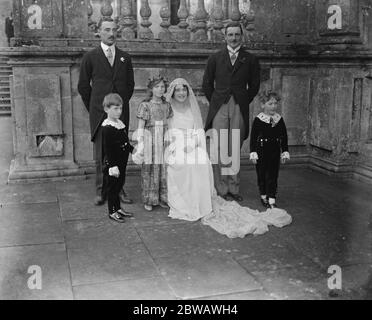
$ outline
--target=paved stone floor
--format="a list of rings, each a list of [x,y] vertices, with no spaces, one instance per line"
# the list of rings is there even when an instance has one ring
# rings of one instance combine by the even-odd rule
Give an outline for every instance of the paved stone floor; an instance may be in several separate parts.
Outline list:
[[[106,216],[106,207],[95,207],[92,203],[94,191],[94,180],[72,181],[22,185],[5,185],[11,157],[11,127],[9,118],[0,118],[0,299],[214,299],[371,299],[372,277],[371,226],[370,215],[372,211],[372,186],[355,181],[344,181],[305,169],[283,169],[280,178],[279,204],[293,216],[293,224],[282,229],[271,228],[269,232],[260,236],[248,236],[242,239],[230,239],[197,222],[193,223],[168,219],[165,209],[157,209],[152,213],[145,212],[140,203],[139,176],[129,176],[126,188],[136,203],[127,207],[136,216],[123,225],[112,222]],[[243,204],[255,208],[261,208],[256,195],[255,175],[253,171],[244,171],[242,175],[242,188],[245,199]],[[342,271],[342,290],[336,292],[337,297],[330,297],[327,282],[331,274],[327,273],[330,265],[339,265]],[[32,290],[28,289],[28,280],[32,275],[29,266],[40,266],[42,273],[42,290]]]

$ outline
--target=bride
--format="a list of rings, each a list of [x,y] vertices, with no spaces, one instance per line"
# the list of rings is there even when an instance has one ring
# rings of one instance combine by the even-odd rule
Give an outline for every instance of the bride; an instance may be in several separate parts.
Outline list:
[[[243,237],[248,234],[262,234],[268,231],[268,226],[273,225],[277,227],[282,227],[291,223],[292,217],[283,209],[269,209],[265,212],[260,212],[240,205],[234,201],[228,201],[218,196],[214,187],[212,166],[207,153],[206,140],[200,109],[193,91],[191,87],[186,80],[179,78],[171,82],[166,97],[167,101],[171,103],[174,115],[170,120],[168,135],[170,143],[166,151],[168,193],[169,217],[191,221],[201,220],[203,224],[210,226],[220,233],[224,234],[230,238]]]

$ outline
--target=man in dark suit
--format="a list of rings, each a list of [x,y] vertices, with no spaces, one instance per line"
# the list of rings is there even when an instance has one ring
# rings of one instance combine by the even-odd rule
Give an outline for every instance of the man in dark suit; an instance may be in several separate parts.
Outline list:
[[[78,86],[78,90],[89,113],[91,135],[91,139],[94,144],[94,151],[96,163],[96,192],[95,205],[102,205],[106,199],[102,170],[102,157],[103,153],[102,144],[102,130],[101,125],[106,116],[102,104],[105,95],[112,93],[118,93],[123,100],[123,110],[121,118],[127,129],[129,128],[129,101],[132,96],[134,89],[134,74],[130,55],[115,46],[117,35],[117,25],[112,19],[100,21],[99,31],[101,42],[100,46],[86,53],[82,59]],[[127,203],[132,203],[123,190],[120,197],[122,202]]]
[[[260,66],[257,58],[246,51],[242,46],[243,32],[240,24],[232,22],[226,26],[225,33],[226,47],[209,57],[203,79],[203,90],[210,103],[205,128],[210,139],[211,148],[215,147],[218,154],[211,155],[216,190],[218,194],[226,199],[230,196],[237,201],[242,201],[243,199],[239,192],[240,150],[243,143],[249,134],[249,105],[257,94],[260,86]],[[215,129],[218,135],[213,135],[209,129]]]

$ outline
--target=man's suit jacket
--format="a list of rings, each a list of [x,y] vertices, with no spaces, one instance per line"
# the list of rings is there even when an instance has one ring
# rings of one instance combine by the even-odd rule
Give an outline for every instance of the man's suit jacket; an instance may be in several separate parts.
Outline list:
[[[245,140],[248,136],[249,128],[249,105],[257,94],[260,87],[260,66],[257,58],[248,52],[242,47],[239,52],[238,58],[232,67],[229,54],[227,47],[225,48],[209,57],[203,79],[203,90],[210,103],[209,110],[207,117],[205,128],[207,130],[212,127],[212,122],[220,107],[225,103],[227,103],[231,95],[239,105],[244,121],[246,129]]]
[[[92,142],[96,133],[102,122],[106,117],[102,104],[104,97],[110,93],[118,93],[123,100],[123,112],[120,119],[123,121],[127,128],[129,127],[129,101],[132,96],[134,89],[134,74],[130,55],[115,47],[115,60],[112,68],[101,47],[100,46],[86,53],[82,59],[78,86],[78,90],[89,113],[91,134]]]

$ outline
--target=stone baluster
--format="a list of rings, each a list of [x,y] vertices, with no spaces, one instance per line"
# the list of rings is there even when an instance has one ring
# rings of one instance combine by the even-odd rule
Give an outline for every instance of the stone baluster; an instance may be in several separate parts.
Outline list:
[[[243,0],[242,7],[241,5],[242,24],[245,30],[244,35],[245,41],[247,42],[254,38],[255,34],[255,24],[254,26],[255,18],[255,14],[252,8],[251,7],[251,1],[249,0]]]
[[[139,38],[145,40],[149,40],[154,39],[154,35],[150,27],[153,24],[148,20],[151,16],[152,12],[148,2],[148,0],[141,0],[141,5],[140,14],[142,19],[140,31],[139,29]]]
[[[231,13],[230,18],[233,22],[240,22],[241,16],[241,14],[239,8],[239,0],[232,0],[231,5],[232,5],[231,9]]]
[[[181,0],[179,9],[177,13],[177,15],[180,21],[178,24],[178,30],[176,34],[176,37],[177,41],[186,42],[186,41],[190,41],[190,34],[189,30],[187,30],[189,24],[186,21],[189,16],[189,12],[187,6],[187,0]]]
[[[159,24],[162,29],[159,33],[159,39],[163,41],[172,41],[174,40],[172,34],[169,30],[170,25],[170,18],[171,14],[168,0],[163,0],[164,4],[165,5],[161,7],[160,12],[160,16],[162,20],[163,21]]]
[[[136,38],[135,37],[134,27],[134,23],[132,11],[132,1],[130,0],[123,0],[122,5],[123,5],[121,15],[120,22],[119,22],[121,30],[121,38],[125,40],[128,40]]]
[[[222,2],[223,16],[223,20],[225,21],[229,19],[229,4],[231,0],[223,0]]]
[[[111,0],[104,0],[100,10],[102,18],[101,18],[103,21],[111,19],[111,17],[113,13],[113,8],[111,4]]]
[[[224,38],[224,34],[223,36],[222,30],[224,26],[223,25],[224,14],[222,4],[222,0],[214,0],[214,4],[213,17],[214,21],[213,28],[214,29],[213,33],[212,40],[218,42],[223,40]]]
[[[92,20],[93,10],[93,8],[90,1],[88,1],[87,11],[88,19],[88,27],[90,31],[89,36],[93,37],[97,36],[97,24],[96,22]]]
[[[195,25],[194,28],[193,41],[202,42],[202,41],[206,41],[208,40],[207,31],[206,33],[207,25],[207,17],[208,15],[205,8],[204,1],[205,0],[198,0],[198,4],[197,9],[194,16]]]

